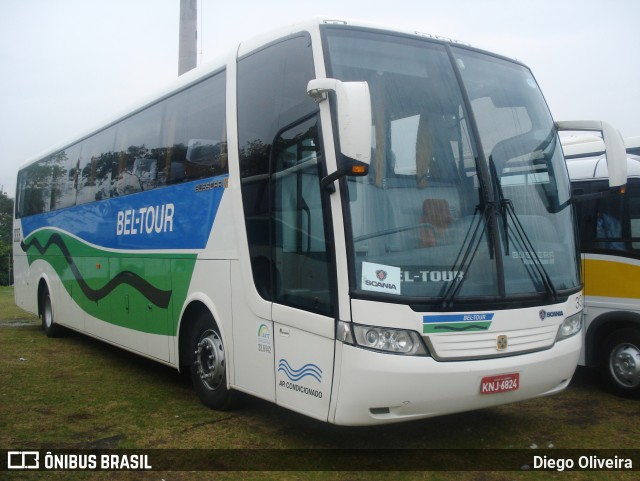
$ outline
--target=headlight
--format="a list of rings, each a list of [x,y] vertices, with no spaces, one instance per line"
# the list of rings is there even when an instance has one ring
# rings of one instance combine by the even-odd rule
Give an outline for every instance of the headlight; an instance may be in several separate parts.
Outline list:
[[[566,318],[560,326],[557,334],[556,341],[557,341],[571,337],[578,333],[581,330],[583,313],[581,310],[579,313],[573,315]]]
[[[427,355],[428,353],[424,344],[418,332],[407,330],[377,327],[353,324],[353,331],[355,339],[354,344],[361,347],[378,351],[406,355]]]

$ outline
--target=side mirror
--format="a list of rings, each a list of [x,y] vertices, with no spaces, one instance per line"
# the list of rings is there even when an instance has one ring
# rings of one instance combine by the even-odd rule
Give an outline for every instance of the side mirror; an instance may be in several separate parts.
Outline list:
[[[627,181],[627,160],[626,151],[623,139],[619,133],[614,127],[607,123],[602,121],[561,121],[556,123],[556,129],[559,131],[598,131],[602,133],[602,138],[605,145],[605,152],[608,170],[610,191],[624,191]]]
[[[345,175],[356,176],[363,176],[368,174],[371,157],[371,130],[372,120],[370,92],[367,82],[344,82],[334,79],[325,78],[310,80],[307,87],[307,93],[319,103],[326,100],[328,92],[335,92],[337,101],[337,116],[340,150],[339,166],[337,171],[322,179],[321,184],[323,188],[327,188],[336,180]]]

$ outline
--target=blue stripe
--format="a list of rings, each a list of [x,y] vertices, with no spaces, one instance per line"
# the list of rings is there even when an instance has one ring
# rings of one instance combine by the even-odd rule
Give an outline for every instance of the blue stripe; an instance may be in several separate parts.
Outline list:
[[[223,194],[226,189],[222,186],[228,176],[219,177],[178,184],[99,202],[94,202],[70,208],[38,215],[22,218],[23,237],[27,238],[35,230],[46,227],[55,227],[78,237],[87,242],[103,248],[142,250],[181,249],[201,249],[206,246]],[[215,187],[211,188],[216,181]]]
[[[313,377],[315,379],[319,382],[321,382],[322,375],[322,371],[317,365],[309,363],[305,365],[299,369],[295,369],[284,359],[280,359],[279,364],[278,371],[282,372],[292,381],[296,382],[307,376]]]

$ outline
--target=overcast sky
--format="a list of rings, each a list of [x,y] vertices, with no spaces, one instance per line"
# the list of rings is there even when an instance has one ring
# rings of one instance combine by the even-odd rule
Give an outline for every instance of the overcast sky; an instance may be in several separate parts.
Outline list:
[[[625,136],[640,135],[640,2],[636,0],[333,0],[314,1],[304,0],[199,0],[199,63],[225,56],[240,41],[284,25],[320,15],[352,18],[450,37],[523,61],[532,68],[556,120],[599,119],[612,123]],[[0,0],[0,186],[13,198],[17,168],[57,143],[68,140],[170,82],[177,74],[179,0]]]

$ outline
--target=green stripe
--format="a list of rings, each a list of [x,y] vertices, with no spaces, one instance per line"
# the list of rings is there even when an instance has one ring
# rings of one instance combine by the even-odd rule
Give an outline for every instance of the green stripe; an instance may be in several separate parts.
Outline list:
[[[488,330],[491,324],[491,321],[485,322],[480,321],[478,322],[461,322],[439,323],[435,324],[427,323],[423,324],[423,333],[438,333],[475,332]]]
[[[62,232],[46,229],[29,236],[23,243],[30,266],[37,260],[42,260],[50,264],[56,272],[70,297],[87,314],[100,320],[146,333],[166,335],[176,335],[177,320],[185,300],[196,262],[196,254],[143,254],[112,252],[95,248]]]

